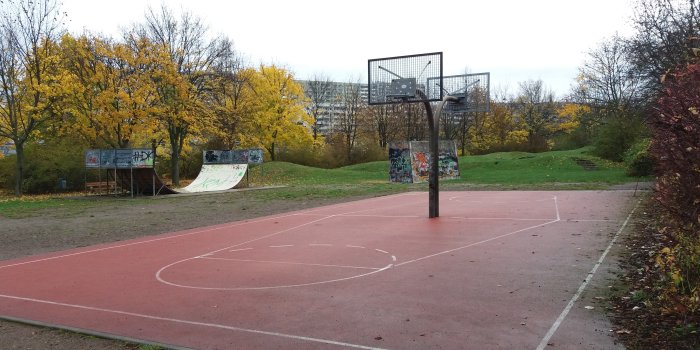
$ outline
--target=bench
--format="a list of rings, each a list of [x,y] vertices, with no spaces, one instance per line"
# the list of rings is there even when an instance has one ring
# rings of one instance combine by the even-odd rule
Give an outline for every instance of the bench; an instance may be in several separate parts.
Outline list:
[[[88,192],[97,193],[113,192],[116,190],[116,186],[115,182],[87,182],[86,185],[86,189]]]

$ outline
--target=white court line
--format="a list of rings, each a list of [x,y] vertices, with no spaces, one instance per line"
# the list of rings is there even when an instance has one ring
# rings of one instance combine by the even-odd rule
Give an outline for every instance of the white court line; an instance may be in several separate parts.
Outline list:
[[[462,195],[460,196],[455,196],[449,197],[448,201],[455,201],[463,203],[494,204],[501,204],[522,203],[526,203],[543,202],[548,201],[552,199],[551,197],[547,198],[538,199],[532,200],[524,200],[502,201],[493,201],[492,198],[487,197],[483,197],[485,200],[471,199],[475,198],[468,195]],[[459,200],[465,197],[471,198],[468,200]]]
[[[176,287],[200,290],[238,291],[247,290],[266,290],[287,288],[311,286],[316,285],[326,284],[350,280],[360,278],[382,272],[394,266],[392,263],[384,267],[362,274],[346,277],[330,280],[297,284],[257,287],[234,287],[230,288],[222,287],[208,287],[185,285],[178,284],[162,280],[160,280],[162,283]]]
[[[349,266],[343,265],[323,264],[309,263],[293,262],[277,261],[255,260],[241,259],[219,258],[206,257],[202,257],[198,259],[213,260],[218,260],[240,262],[247,262],[266,263],[288,265],[293,265],[316,266],[325,267],[344,268],[355,269],[374,270],[378,270],[382,268],[371,267]]]
[[[264,218],[257,220],[255,220],[231,223],[224,226],[214,227],[207,228],[191,232],[176,235],[129,243],[90,250],[44,258],[24,262],[1,266],[0,269],[47,261],[69,257],[87,254],[120,248],[166,240],[184,237],[192,235],[240,226],[247,224],[251,224],[294,216],[294,214],[288,214],[275,217]]]
[[[311,243],[313,244],[309,244],[309,246],[320,247],[332,247],[332,244],[327,244],[315,243]]]
[[[642,200],[639,200],[627,217],[607,247],[585,279],[569,302],[550,328],[549,330],[539,344],[536,350],[544,350],[552,337],[559,327],[563,322],[575,303],[580,297],[595,274],[612,248],[612,247],[628,224],[630,219]]]
[[[57,302],[43,300],[37,299],[20,297],[0,294],[0,297],[10,299],[37,303],[41,304],[66,307],[97,312],[109,313],[146,319],[160,321],[165,321],[174,323],[213,328],[239,332],[257,334],[284,338],[347,347],[361,349],[367,349],[374,350],[379,348],[342,342],[324,339],[274,332],[230,326],[218,324],[184,320],[129,312],[109,309]]]
[[[235,252],[242,251],[251,250],[254,248],[247,247],[249,248],[244,248],[231,250],[228,252]],[[207,255],[202,255],[205,256]]]
[[[525,228],[508,233],[493,237],[477,242],[456,248],[440,252],[419,258],[403,262],[395,265],[395,267],[399,267],[407,264],[423,260],[446,254],[461,250],[496,240],[513,235],[519,233],[537,228],[543,227],[560,221],[558,220],[553,220],[548,222],[541,224]]]
[[[272,245],[274,246],[269,246],[269,248],[281,248],[292,247],[295,245]],[[211,255],[211,253],[207,254],[205,255]]]
[[[362,277],[371,274],[383,271],[392,266],[391,264],[379,270],[366,274],[333,280],[318,282],[303,284],[270,287],[250,288],[213,288],[193,286],[183,285],[167,281],[161,277],[162,273],[173,266],[204,256],[209,256],[219,252],[242,246],[253,242],[265,239],[291,231],[328,219],[336,217],[340,215],[356,213],[372,210],[375,210],[375,208],[366,209],[331,215],[307,222],[296,226],[272,233],[253,239],[230,246],[202,254],[176,261],[161,268],[155,273],[155,279],[164,284],[184,288],[210,290],[239,290],[244,289],[249,290],[264,289],[283,288],[304,286],[327,283],[342,281],[354,278]],[[403,203],[398,205],[387,207],[382,209],[393,208],[416,204],[414,203]]]
[[[289,213],[276,216],[253,219],[246,221],[240,221],[202,229],[186,233],[146,240],[94,249],[73,253],[65,254],[1,266],[0,269],[59,259],[69,257],[87,254],[126,247],[143,244],[178,238],[214,231],[228,229],[234,227],[291,217],[300,215],[307,213],[329,209],[326,207],[320,207],[298,212]],[[418,195],[423,193],[417,192],[404,193],[366,199],[368,201],[378,201],[386,199],[392,199],[397,197]],[[343,203],[332,205],[339,207],[349,206],[354,204],[358,201]]]
[[[452,216],[454,217],[449,217],[449,219],[453,219],[476,220],[489,220],[512,221],[550,221],[555,220],[557,219],[549,218],[545,219],[535,218],[516,218],[494,217],[464,217]]]
[[[425,216],[413,215],[382,215],[362,214],[364,215],[356,214],[342,214],[336,216],[343,217],[365,217],[386,218],[425,218]]]
[[[426,256],[396,264],[395,267],[400,267],[400,266],[419,261],[450,253],[485,243],[533,229],[543,227],[561,221],[560,218],[558,203],[556,195],[554,198],[553,196],[555,207],[557,219],[553,220],[537,225],[521,229],[508,233],[493,237],[477,242],[456,248],[436,253]]]

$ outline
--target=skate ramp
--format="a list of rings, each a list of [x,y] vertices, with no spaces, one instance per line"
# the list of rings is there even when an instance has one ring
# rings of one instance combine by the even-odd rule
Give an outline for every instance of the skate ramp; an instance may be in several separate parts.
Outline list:
[[[179,193],[165,185],[153,168],[135,168],[131,169],[116,169],[116,179],[118,186],[125,190],[131,191],[136,194],[145,195],[172,194]]]
[[[247,164],[204,164],[196,179],[189,185],[183,188],[176,190],[181,193],[190,193],[228,190],[234,188],[243,178],[247,170]]]

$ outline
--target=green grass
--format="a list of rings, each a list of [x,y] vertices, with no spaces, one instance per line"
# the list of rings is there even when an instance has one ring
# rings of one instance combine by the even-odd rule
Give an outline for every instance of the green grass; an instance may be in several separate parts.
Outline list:
[[[441,189],[601,189],[613,184],[633,182],[638,179],[625,176],[623,165],[606,161],[590,155],[587,148],[577,150],[536,153],[512,152],[460,157],[459,162],[461,179],[440,182]],[[254,186],[285,185],[281,188],[247,192],[249,197],[261,200],[293,200],[339,198],[381,195],[405,191],[423,191],[427,189],[427,184],[389,184],[388,161],[377,161],[333,169],[322,169],[281,162],[271,162],[251,170],[251,182]],[[52,209],[62,212],[78,212],[90,206],[101,205],[144,205],[146,199],[141,199],[122,201],[111,198],[93,199],[62,197],[52,195],[15,197],[0,194],[0,217],[19,218],[39,212],[43,214]],[[592,161],[598,166],[598,170],[586,171],[573,158],[582,158]],[[187,199],[174,196],[174,200]]]
[[[461,157],[459,161],[461,177],[458,181],[485,184],[518,185],[547,184],[561,183],[570,184],[589,184],[593,183],[616,184],[631,182],[636,180],[625,175],[624,165],[607,161],[590,155],[587,148],[569,151],[556,151],[533,154],[520,152],[496,153],[482,156],[466,157]],[[578,158],[590,160],[598,166],[598,170],[585,170],[575,162],[573,158]]]
[[[43,210],[59,209],[74,212],[80,211],[94,204],[89,201],[72,199],[64,196],[46,195],[26,195],[18,198],[9,196],[8,194],[0,194],[0,217],[19,218],[31,213]]]
[[[625,175],[623,165],[603,160],[589,154],[587,148],[570,151],[556,151],[540,153],[510,152],[485,155],[460,157],[459,162],[461,178],[448,183],[501,185],[510,186],[564,183],[569,184],[589,184],[593,183],[610,184],[618,184],[637,180]],[[378,161],[349,166],[336,169],[324,169],[307,167],[283,162],[273,162],[265,165],[263,180],[258,178],[253,181],[261,181],[268,184],[306,185],[384,184],[389,180],[387,161]],[[590,160],[598,166],[599,170],[587,171],[575,162],[574,157]]]

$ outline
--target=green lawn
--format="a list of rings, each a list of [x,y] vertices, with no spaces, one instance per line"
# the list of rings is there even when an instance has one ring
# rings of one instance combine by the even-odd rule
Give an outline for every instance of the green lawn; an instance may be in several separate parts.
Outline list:
[[[610,185],[638,181],[626,176],[623,165],[606,161],[589,154],[587,148],[576,150],[535,153],[512,152],[460,157],[459,162],[461,179],[440,182],[440,188],[453,190],[486,188],[495,189],[603,189]],[[263,200],[291,200],[371,196],[407,191],[427,191],[427,184],[389,184],[388,161],[377,161],[333,169],[322,169],[281,162],[270,162],[251,170],[251,183],[255,186],[284,185],[282,188],[248,192],[248,196]],[[16,198],[6,194],[0,196],[0,217],[21,217],[43,209],[60,208],[71,211],[82,211],[86,206],[103,205],[141,205],[145,199],[123,200],[111,198],[92,199],[88,200],[55,195],[27,196]],[[587,159],[596,164],[598,170],[585,170],[575,162],[574,158]]]
[[[550,184],[558,183],[575,184],[617,184],[636,180],[625,175],[624,168],[621,164],[614,163],[589,155],[587,148],[570,151],[556,151],[540,153],[509,152],[505,153],[494,153],[489,155],[460,157],[459,162],[461,178],[448,183],[462,184],[515,185]],[[388,161],[378,161],[349,166],[336,169],[321,169],[280,162],[265,163],[263,181],[267,184],[310,185],[377,184],[387,184],[388,178]],[[598,170],[585,170],[575,162],[575,158],[590,160],[598,166]]]

